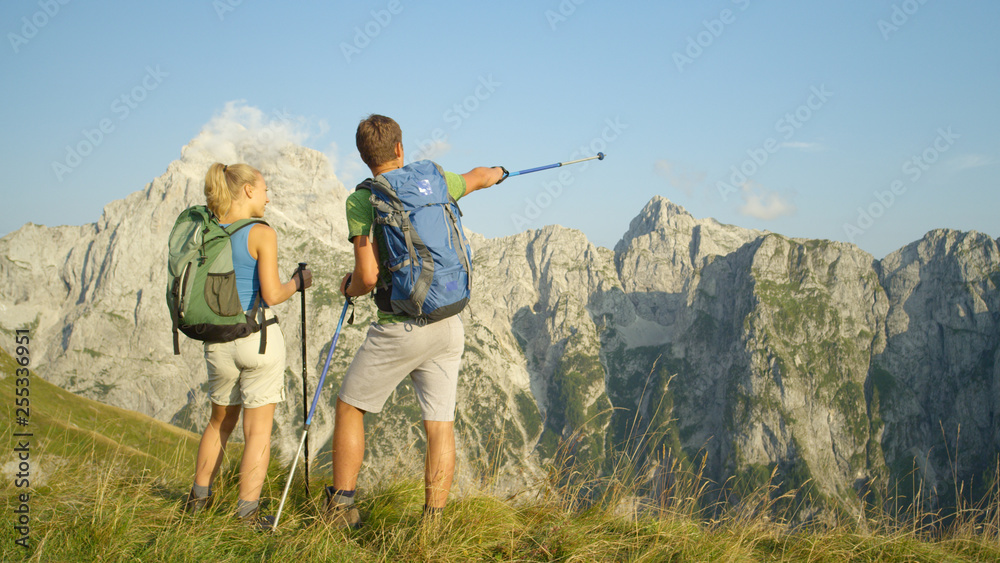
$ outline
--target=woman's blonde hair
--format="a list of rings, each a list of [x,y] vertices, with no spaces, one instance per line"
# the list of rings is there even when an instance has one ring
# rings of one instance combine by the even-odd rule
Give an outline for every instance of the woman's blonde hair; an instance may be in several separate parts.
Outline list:
[[[224,217],[230,209],[233,202],[239,198],[242,188],[246,184],[255,184],[260,172],[252,166],[243,163],[231,165],[226,165],[217,162],[212,164],[206,175],[204,192],[206,197],[207,207],[218,218]]]

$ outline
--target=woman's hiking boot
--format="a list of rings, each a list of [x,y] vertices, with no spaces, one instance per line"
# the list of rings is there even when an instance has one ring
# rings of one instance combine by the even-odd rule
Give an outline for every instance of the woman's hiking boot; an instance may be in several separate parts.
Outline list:
[[[263,532],[268,532],[273,530],[275,517],[271,515],[264,515],[262,512],[268,503],[268,499],[259,499],[256,501],[245,501],[238,499],[237,517],[244,525],[256,531]]]
[[[275,519],[274,515],[262,515],[259,509],[257,509],[245,516],[241,517],[237,516],[241,523],[255,531],[262,532],[269,532],[273,530]]]
[[[189,494],[189,495],[184,505],[184,511],[189,514],[193,515],[198,513],[211,507],[213,502],[213,496],[210,494],[204,497],[196,497],[193,489]]]
[[[325,505],[324,509],[323,520],[327,525],[335,527],[358,529],[361,525],[360,513],[353,503],[353,498],[346,499],[340,495],[334,493],[334,488],[329,486],[325,488]],[[351,502],[342,502],[348,500]]]

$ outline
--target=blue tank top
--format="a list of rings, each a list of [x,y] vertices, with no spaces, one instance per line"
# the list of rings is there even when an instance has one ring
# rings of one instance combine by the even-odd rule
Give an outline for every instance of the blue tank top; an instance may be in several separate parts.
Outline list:
[[[248,239],[250,231],[256,225],[251,225],[241,229],[231,236],[232,255],[237,289],[243,310],[248,311],[252,308],[254,299],[260,290],[259,274],[256,261],[250,254],[248,248]],[[262,306],[267,308],[268,304],[262,301]],[[228,225],[221,225],[227,228]]]

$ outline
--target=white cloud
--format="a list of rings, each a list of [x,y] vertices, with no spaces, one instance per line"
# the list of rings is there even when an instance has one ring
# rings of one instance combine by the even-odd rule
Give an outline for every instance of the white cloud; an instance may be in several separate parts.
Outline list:
[[[428,140],[426,143],[420,144],[420,148],[411,153],[407,153],[405,156],[407,162],[414,162],[419,160],[428,159],[433,160],[439,158],[450,151],[452,147],[445,137],[445,139],[440,139]]]
[[[747,182],[741,186],[741,195],[743,202],[738,211],[743,215],[764,220],[772,220],[782,216],[793,215],[796,210],[795,205],[786,197],[774,191],[768,190],[752,182]]]
[[[673,163],[665,159],[659,159],[654,162],[654,170],[656,174],[668,180],[669,184],[673,187],[683,191],[687,196],[691,196],[697,186],[704,182],[706,175],[704,172],[692,172],[685,169],[680,169]]]
[[[952,160],[952,164],[960,171],[987,166],[992,164],[997,161],[996,157],[980,154],[967,154],[956,157]]]
[[[236,162],[247,162],[261,168],[277,161],[281,150],[291,144],[302,145],[311,137],[325,134],[330,129],[325,121],[293,115],[284,110],[275,110],[267,114],[258,108],[247,105],[244,100],[228,101],[222,111],[209,120],[187,149],[193,151],[210,160],[227,163]]]
[[[673,164],[665,159],[659,159],[654,162],[654,169],[656,173],[664,177],[669,179],[671,173],[673,169]]]
[[[347,185],[350,192],[352,187],[370,175],[370,171],[361,159],[357,151],[351,151],[347,157],[341,156],[338,145],[332,141],[325,153],[330,162],[333,169],[338,178]]]

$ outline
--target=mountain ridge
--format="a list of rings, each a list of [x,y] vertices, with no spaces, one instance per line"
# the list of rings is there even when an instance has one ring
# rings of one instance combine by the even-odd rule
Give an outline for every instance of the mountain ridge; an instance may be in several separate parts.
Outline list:
[[[635,459],[656,488],[668,480],[669,459],[704,465],[706,477],[724,489],[733,477],[752,482],[773,467],[789,486],[813,485],[818,504],[834,502],[859,511],[866,483],[903,483],[916,458],[920,474],[947,503],[950,434],[971,461],[959,480],[978,480],[1000,448],[998,344],[1000,257],[996,241],[985,234],[938,229],[879,260],[850,243],[794,238],[698,218],[658,195],[645,204],[613,249],[595,246],[582,232],[554,225],[491,240],[470,232],[474,254],[473,301],[464,313],[466,340],[456,422],[459,445],[459,482],[472,483],[489,468],[507,488],[524,487],[537,478],[545,461],[571,454],[572,463],[596,473],[605,472],[635,436],[645,436],[646,451]],[[184,341],[181,356],[173,356],[164,304],[166,236],[181,208],[201,202],[204,170],[215,160],[252,162],[260,168],[273,192],[266,219],[279,231],[279,270],[289,274],[300,260],[309,262],[317,281],[308,296],[310,394],[314,389],[342,302],[335,288],[353,260],[343,231],[345,190],[323,154],[291,144],[262,149],[251,134],[224,144],[203,132],[146,188],[108,204],[95,224],[49,228],[30,224],[0,239],[1,331],[29,326],[38,337],[37,356],[48,380],[69,390],[197,431],[207,418],[203,362],[196,342]],[[405,383],[372,429],[368,475],[383,475],[418,465],[419,412]],[[288,400],[277,408],[275,438],[280,456],[290,456],[298,437],[302,398],[297,302],[275,307],[286,335]],[[375,310],[369,299],[357,304],[359,323],[345,328],[323,393],[330,399]],[[313,425],[318,461],[328,458],[332,399],[323,401]]]

